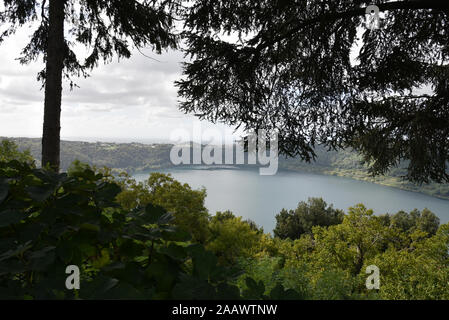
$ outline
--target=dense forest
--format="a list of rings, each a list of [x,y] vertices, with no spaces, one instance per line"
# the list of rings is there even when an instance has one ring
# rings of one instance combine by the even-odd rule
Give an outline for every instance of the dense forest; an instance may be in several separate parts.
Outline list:
[[[355,204],[345,212],[328,204],[322,199],[312,198],[305,202],[300,202],[295,210],[282,210],[276,217],[277,224],[273,236],[252,222],[236,216],[231,211],[211,213],[205,206],[206,190],[195,190],[165,174],[152,173],[145,182],[137,182],[125,172],[115,176],[109,168],[96,169],[84,163],[74,162],[65,173],[58,174],[48,169],[37,169],[30,152],[20,152],[15,144],[4,140],[0,163],[0,298],[19,299],[249,299],[449,299],[449,224],[440,225],[438,218],[428,210],[396,213],[391,215],[376,214],[362,204]],[[81,271],[81,289],[65,290],[66,265],[78,265]],[[367,289],[367,271],[374,264],[380,271],[380,289]]]
[[[75,159],[98,167],[107,167],[118,170],[123,170],[129,173],[173,167],[170,158],[170,150],[173,145],[167,144],[116,143],[99,142],[95,143],[70,141],[61,141],[61,169],[66,170]],[[420,184],[411,183],[402,177],[406,175],[406,165],[391,169],[388,174],[373,177],[368,171],[367,165],[362,163],[362,157],[354,151],[346,150],[336,151],[328,150],[323,147],[316,147],[317,159],[309,163],[296,158],[289,158],[281,157],[279,161],[279,168],[285,170],[304,171],[322,174],[342,176],[355,179],[368,181],[405,190],[424,193],[433,196],[449,200],[449,184],[428,183]],[[41,153],[41,140],[29,138],[10,138],[18,145],[20,150],[29,150],[32,156],[40,163]]]

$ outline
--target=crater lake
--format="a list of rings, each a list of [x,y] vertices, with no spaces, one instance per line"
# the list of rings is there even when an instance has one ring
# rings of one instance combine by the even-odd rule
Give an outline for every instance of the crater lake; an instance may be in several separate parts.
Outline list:
[[[375,214],[395,213],[401,210],[409,212],[415,208],[420,210],[427,208],[436,214],[440,219],[440,223],[447,223],[449,219],[449,200],[445,200],[423,194],[375,184],[342,177],[287,171],[280,171],[274,176],[260,176],[258,170],[201,168],[188,169],[182,168],[175,168],[156,170],[154,172],[170,173],[176,180],[190,185],[193,189],[206,188],[207,195],[205,204],[211,214],[220,211],[230,210],[237,216],[241,216],[245,219],[251,219],[263,228],[265,232],[272,232],[276,222],[275,217],[282,209],[295,209],[300,201],[306,201],[310,197],[321,197],[329,204],[346,212],[349,207],[362,203],[369,209],[373,209]],[[138,181],[143,181],[149,177],[150,172],[135,173],[133,177]]]

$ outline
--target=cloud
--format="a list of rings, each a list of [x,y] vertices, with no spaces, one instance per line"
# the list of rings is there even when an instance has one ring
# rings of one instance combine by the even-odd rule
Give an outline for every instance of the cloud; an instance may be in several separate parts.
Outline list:
[[[119,61],[115,60],[106,65],[101,64],[91,72],[90,77],[74,79],[79,88],[70,89],[67,83],[64,84],[61,121],[62,127],[61,135],[69,137],[111,137],[135,139],[135,140],[156,138],[169,139],[171,132],[180,127],[191,127],[196,119],[179,111],[177,105],[177,92],[173,82],[181,77],[181,63],[184,55],[179,51],[170,51],[158,56],[149,50],[142,50],[143,55],[138,51],[134,51],[131,59]],[[5,41],[0,47],[2,62],[0,66],[0,136],[40,136],[42,128],[44,92],[36,78],[38,72],[44,67],[42,61],[37,61],[28,65],[21,65],[16,59],[29,37],[25,31],[21,31]]]

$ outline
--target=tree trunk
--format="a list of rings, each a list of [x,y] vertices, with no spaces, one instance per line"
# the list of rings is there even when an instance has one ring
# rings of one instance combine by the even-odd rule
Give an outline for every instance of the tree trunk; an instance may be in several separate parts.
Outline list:
[[[42,144],[42,167],[48,165],[58,173],[60,165],[60,121],[61,107],[62,85],[62,73],[65,47],[64,36],[64,14],[65,0],[49,0],[49,15],[48,20],[49,26],[47,44],[47,55],[46,66],[44,116]]]

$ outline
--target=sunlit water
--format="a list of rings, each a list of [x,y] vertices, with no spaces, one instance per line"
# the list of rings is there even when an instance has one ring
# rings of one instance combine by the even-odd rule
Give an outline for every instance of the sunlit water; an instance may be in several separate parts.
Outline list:
[[[378,185],[372,183],[345,178],[315,174],[281,171],[273,176],[261,176],[257,170],[232,170],[170,169],[168,170],[159,170],[159,172],[169,173],[180,182],[187,183],[193,188],[200,188],[204,186],[207,190],[206,206],[213,215],[216,211],[231,210],[234,214],[254,221],[266,231],[271,232],[275,225],[275,216],[282,208],[295,209],[299,201],[303,201],[310,197],[321,197],[329,204],[333,204],[335,208],[347,210],[348,207],[361,203],[374,210],[375,214],[394,213],[400,210],[410,211],[416,208],[420,210],[427,208],[439,216],[442,223],[447,223],[449,219],[449,201],[421,194]],[[149,173],[134,174],[135,179],[141,181],[148,178]]]

